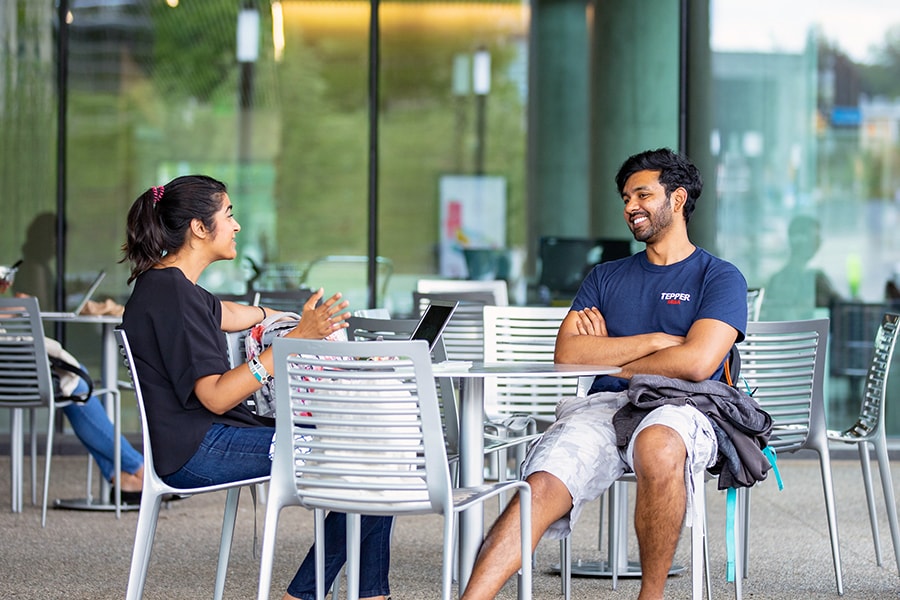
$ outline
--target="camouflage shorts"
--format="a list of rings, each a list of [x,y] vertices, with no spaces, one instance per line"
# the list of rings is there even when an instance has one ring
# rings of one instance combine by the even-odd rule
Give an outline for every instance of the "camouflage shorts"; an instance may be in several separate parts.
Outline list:
[[[578,518],[585,503],[595,500],[620,476],[631,469],[633,453],[633,443],[624,452],[617,447],[612,418],[616,411],[628,401],[625,393],[600,392],[587,397],[565,398],[557,405],[556,420],[530,449],[522,466],[522,477],[543,470],[555,476],[565,484],[573,498],[573,506],[569,514],[551,525],[546,534],[551,539],[565,538]],[[685,442],[689,457],[685,467],[685,479],[688,492],[688,509],[691,502],[689,470],[701,470],[715,463],[717,448],[715,436],[708,418],[691,406],[663,406],[653,411],[644,418],[632,437],[632,442],[643,429],[654,424],[663,424],[677,431]]]

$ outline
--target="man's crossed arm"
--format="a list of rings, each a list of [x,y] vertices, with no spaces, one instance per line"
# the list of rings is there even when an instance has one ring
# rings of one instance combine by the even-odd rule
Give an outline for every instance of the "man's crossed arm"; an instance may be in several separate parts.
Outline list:
[[[559,363],[618,365],[622,370],[617,376],[630,379],[634,374],[653,374],[693,381],[701,381],[709,378],[720,365],[737,338],[737,331],[730,325],[714,319],[700,319],[692,325],[686,336],[682,337],[658,332],[621,337],[610,337],[602,314],[595,307],[579,311],[570,311],[562,323],[556,340],[555,361]]]

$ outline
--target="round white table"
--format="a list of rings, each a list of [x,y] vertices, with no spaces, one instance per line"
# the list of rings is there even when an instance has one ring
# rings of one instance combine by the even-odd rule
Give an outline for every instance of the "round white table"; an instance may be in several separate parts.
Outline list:
[[[434,373],[436,377],[460,378],[459,421],[460,436],[459,449],[459,477],[461,486],[476,486],[484,483],[483,463],[484,443],[483,435],[484,379],[488,377],[549,377],[553,378],[593,376],[618,373],[620,368],[611,366],[597,365],[558,364],[546,362],[499,362],[491,363],[455,361],[434,364]],[[484,534],[483,507],[477,506],[460,513],[459,532],[459,589],[463,591],[468,583]]]

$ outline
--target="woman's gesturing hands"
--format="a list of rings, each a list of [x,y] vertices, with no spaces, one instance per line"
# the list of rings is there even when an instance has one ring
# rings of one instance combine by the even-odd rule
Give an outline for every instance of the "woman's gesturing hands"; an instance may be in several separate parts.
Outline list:
[[[286,337],[290,337],[310,339],[322,339],[339,329],[348,327],[346,320],[351,314],[345,310],[349,305],[348,300],[341,301],[342,295],[338,292],[317,306],[317,304],[324,294],[324,290],[320,287],[304,304],[300,322]]]

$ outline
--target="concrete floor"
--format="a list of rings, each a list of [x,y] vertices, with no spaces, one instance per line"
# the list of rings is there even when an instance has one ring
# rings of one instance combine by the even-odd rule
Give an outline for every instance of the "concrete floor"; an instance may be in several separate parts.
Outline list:
[[[31,505],[28,497],[24,513],[11,514],[8,501],[0,516],[0,598],[24,600],[54,598],[102,600],[124,597],[137,514],[128,511],[118,521],[112,513],[50,510],[46,529],[40,527],[40,508]],[[772,476],[752,493],[751,571],[744,585],[744,598],[785,599],[837,597],[817,460],[811,458],[784,458],[779,462],[786,488],[779,492]],[[212,597],[224,493],[213,493],[175,502],[162,511],[145,589],[146,599],[182,599]],[[880,512],[884,567],[876,567],[858,461],[841,459],[833,462],[846,599],[900,598],[900,579],[893,555],[879,486],[876,499]],[[440,597],[440,517],[402,517],[396,523],[392,555],[391,583],[393,600],[422,600]],[[254,526],[260,536],[265,506],[254,507],[248,493],[242,496],[225,598],[255,598],[258,562],[254,555]],[[312,541],[312,515],[301,508],[287,508],[281,515],[271,598],[279,598]],[[720,598],[733,598],[733,586],[724,579],[724,496],[710,483],[707,488],[713,596]],[[50,488],[50,498],[84,496],[86,457],[65,455],[54,457]],[[537,549],[533,592],[536,599],[560,599],[560,579],[549,568],[558,562],[558,542],[543,540]],[[609,579],[575,578],[572,598],[637,598],[639,581],[622,579],[614,592]],[[573,557],[584,560],[598,560],[598,507],[588,507],[575,531]],[[690,598],[690,571],[670,578],[666,598]],[[675,563],[689,566],[690,537],[683,534]],[[0,456],[0,489],[9,490],[9,457]],[[515,599],[515,582],[506,585],[499,598]],[[491,503],[486,518],[491,523],[498,509]],[[636,560],[637,548],[632,534],[630,557]],[[896,489],[900,479],[899,465],[893,469]]]

